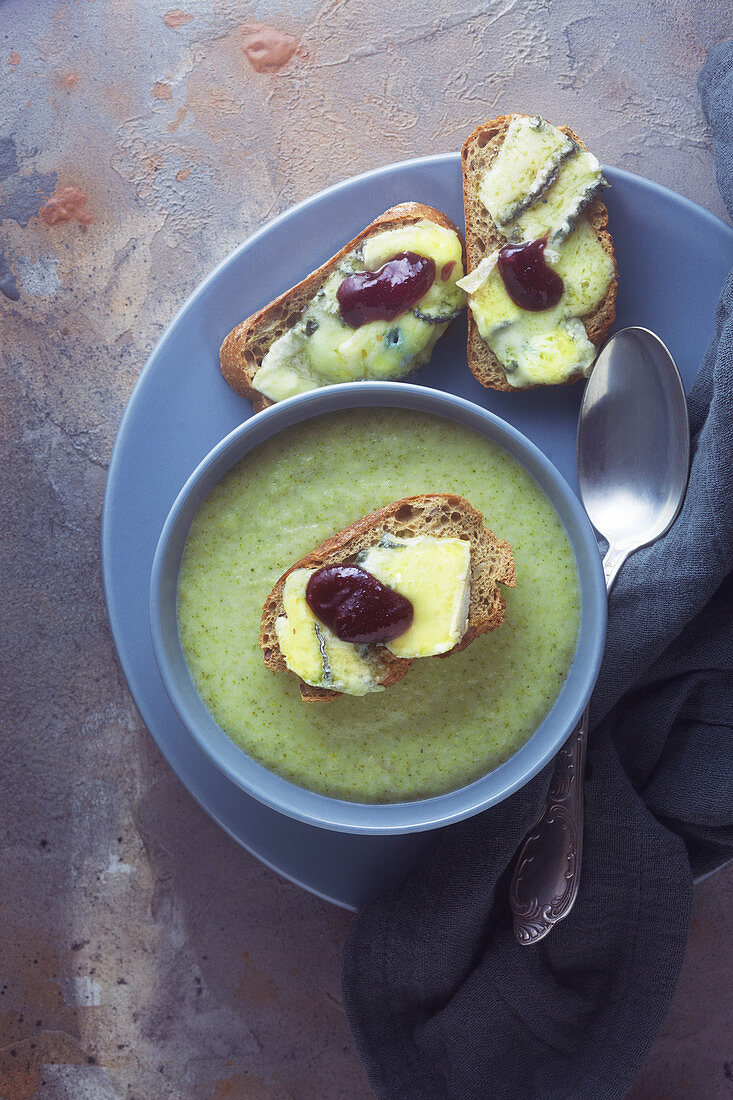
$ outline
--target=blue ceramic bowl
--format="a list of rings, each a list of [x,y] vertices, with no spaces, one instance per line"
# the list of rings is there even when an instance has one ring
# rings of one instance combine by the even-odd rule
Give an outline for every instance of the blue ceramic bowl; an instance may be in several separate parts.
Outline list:
[[[273,809],[316,826],[348,832],[394,834],[441,827],[481,811],[512,794],[536,774],[560,748],[583,712],[598,675],[605,637],[607,597],[597,544],[588,520],[576,496],[548,459],[523,435],[491,413],[465,399],[411,384],[366,382],[338,385],[292,398],[250,418],[221,441],[198,466],[175,499],[162,531],[153,562],[150,593],[150,614],[153,648],[164,687],[185,728],[216,766],[235,784]],[[510,759],[486,775],[459,790],[417,801],[387,804],[364,804],[335,799],[297,786],[256,763],[221,730],[199,696],[191,679],[179,639],[176,612],[177,578],[185,544],[192,520],[213,487],[246,453],[274,435],[312,417],[356,407],[384,407],[408,409],[440,416],[479,432],[512,454],[530,473],[552,502],[564,525],[575,553],[581,587],[581,625],[575,657],[557,700],[533,736]]]

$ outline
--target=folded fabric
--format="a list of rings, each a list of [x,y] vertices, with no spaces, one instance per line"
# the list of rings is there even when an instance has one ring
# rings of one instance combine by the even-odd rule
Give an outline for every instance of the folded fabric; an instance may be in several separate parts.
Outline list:
[[[521,840],[541,809],[549,782],[550,768],[508,800],[477,817],[448,829],[434,857],[398,888],[370,904],[356,919],[344,951],[343,989],[347,1014],[373,1089],[382,1100],[600,1100],[623,1097],[667,1012],[684,954],[693,877],[733,855],[733,272],[726,282],[717,311],[715,333],[689,398],[692,440],[691,478],[684,508],[667,537],[631,557],[618,577],[610,602],[608,644],[592,706],[581,892],[571,914],[538,944],[522,948],[514,941],[507,899],[513,861]],[[714,141],[716,179],[733,217],[733,40],[711,49],[698,85]]]

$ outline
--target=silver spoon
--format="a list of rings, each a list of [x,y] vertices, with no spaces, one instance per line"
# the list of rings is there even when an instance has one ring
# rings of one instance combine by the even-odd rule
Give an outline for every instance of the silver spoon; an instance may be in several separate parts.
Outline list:
[[[663,536],[675,520],[685,496],[689,469],[689,428],[684,388],[674,360],[663,343],[648,329],[634,327],[621,330],[609,339],[600,352],[584,392],[578,428],[578,475],[580,498],[594,527],[609,544],[602,565],[609,593],[621,565],[631,553]],[[543,938],[571,909],[577,895],[581,867],[583,816],[583,782],[588,722],[587,708],[575,730],[558,754],[544,810],[524,840],[515,868],[510,891],[515,937],[525,945]]]

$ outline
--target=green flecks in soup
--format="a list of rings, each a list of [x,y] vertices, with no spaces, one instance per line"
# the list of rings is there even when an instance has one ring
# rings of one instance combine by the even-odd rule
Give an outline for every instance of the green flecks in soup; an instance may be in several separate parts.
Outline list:
[[[554,508],[521,465],[481,435],[440,418],[398,410],[356,410],[323,417],[288,430],[250,453],[216,486],[196,516],[187,541],[179,577],[178,608],[180,638],[195,685],[220,727],[255,760],[294,783],[335,797],[362,802],[389,802],[423,798],[457,788],[488,772],[514,753],[536,729],[556,698],[574,655],[580,616],[579,586],[574,554]],[[342,696],[330,703],[301,702],[297,676],[265,668],[258,642],[262,605],[279,575],[320,542],[365,514],[403,497],[429,492],[457,492],[483,513],[486,525],[512,545],[517,567],[517,589],[503,589],[508,607],[504,624],[454,656],[418,660],[403,681],[385,691],[362,698]]]

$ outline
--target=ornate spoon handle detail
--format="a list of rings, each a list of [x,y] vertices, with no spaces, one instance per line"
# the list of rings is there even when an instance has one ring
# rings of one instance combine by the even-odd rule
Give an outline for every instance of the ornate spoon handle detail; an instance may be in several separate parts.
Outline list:
[[[510,889],[510,905],[512,910],[515,936],[520,943],[527,944],[540,940],[570,911],[577,895],[582,851],[583,819],[583,785],[589,710],[585,710],[575,730],[558,754],[544,810],[528,834],[518,856]]]

